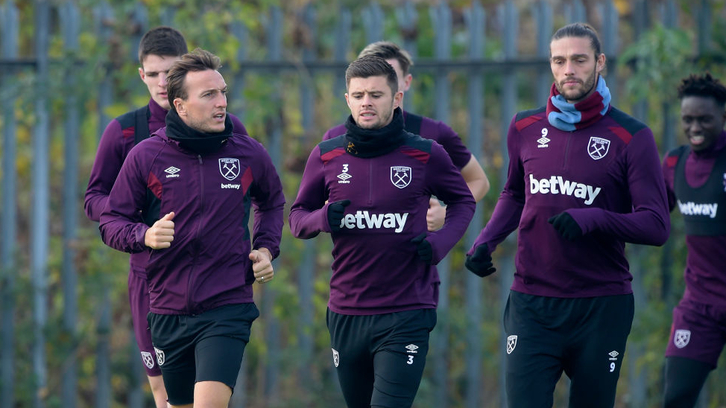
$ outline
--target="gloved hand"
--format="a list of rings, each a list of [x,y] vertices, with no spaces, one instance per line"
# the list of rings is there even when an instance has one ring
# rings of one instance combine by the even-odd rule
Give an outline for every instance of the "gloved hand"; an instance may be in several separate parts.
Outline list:
[[[428,264],[432,264],[433,254],[433,250],[431,244],[425,239],[427,235],[426,233],[422,233],[410,241],[417,245],[417,252],[419,257],[424,263]]]
[[[570,214],[563,212],[548,219],[548,222],[553,225],[555,229],[559,232],[561,236],[570,241],[573,241],[583,235],[582,231],[580,227]]]
[[[465,263],[466,268],[475,274],[481,277],[485,277],[493,273],[497,270],[493,265],[492,258],[487,244],[483,244],[477,247],[473,255],[467,255]]]
[[[336,232],[340,231],[340,227],[341,221],[344,215],[344,210],[352,201],[345,199],[347,200],[342,200],[331,203],[328,207],[327,216],[330,227],[332,232]]]

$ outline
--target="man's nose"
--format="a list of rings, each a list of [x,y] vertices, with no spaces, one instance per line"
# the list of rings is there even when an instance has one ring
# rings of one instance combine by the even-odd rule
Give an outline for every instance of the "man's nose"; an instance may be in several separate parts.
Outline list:
[[[160,72],[159,75],[159,86],[164,87],[166,87],[168,83],[167,82],[167,74],[163,72]]]

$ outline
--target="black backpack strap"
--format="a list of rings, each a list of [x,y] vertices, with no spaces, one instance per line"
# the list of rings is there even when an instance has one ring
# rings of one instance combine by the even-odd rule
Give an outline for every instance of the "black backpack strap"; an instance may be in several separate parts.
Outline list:
[[[148,123],[150,116],[150,110],[148,105],[134,111],[135,120],[134,133],[134,143],[135,145],[148,138],[150,135]]]
[[[423,117],[418,115],[413,114],[406,112],[404,119],[404,126],[405,130],[416,135],[420,135],[420,132],[422,124]]]

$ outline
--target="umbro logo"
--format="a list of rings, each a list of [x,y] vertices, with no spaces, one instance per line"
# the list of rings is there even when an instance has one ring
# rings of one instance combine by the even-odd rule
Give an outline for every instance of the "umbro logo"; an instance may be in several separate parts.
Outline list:
[[[166,178],[177,178],[180,176],[179,175],[180,169],[175,167],[176,166],[171,166],[164,170],[165,173],[167,173]]]
[[[619,354],[617,351],[614,350],[608,353],[609,357],[610,356],[609,360],[616,361]]]
[[[350,183],[349,179],[353,177],[348,172],[348,170],[349,164],[345,163],[344,165],[343,163],[343,168],[341,174],[337,175],[338,180],[339,179],[338,183],[341,184],[348,184]]]
[[[404,347],[406,348],[408,353],[412,353],[413,354],[417,353],[417,349],[420,347],[414,344],[410,344]]]
[[[537,148],[548,148],[548,143],[552,140],[548,138],[547,139],[548,130],[547,128],[542,128],[541,133],[541,138],[537,139],[538,144]]]

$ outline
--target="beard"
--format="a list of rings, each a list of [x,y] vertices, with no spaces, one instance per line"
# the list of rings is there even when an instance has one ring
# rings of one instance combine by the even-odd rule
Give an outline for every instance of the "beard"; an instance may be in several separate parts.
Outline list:
[[[584,82],[581,83],[581,87],[575,89],[565,90],[563,84],[556,82],[555,84],[557,89],[562,96],[569,102],[573,104],[579,102],[588,96],[595,87],[598,76],[597,72],[594,71],[590,77],[586,78]]]
[[[373,130],[380,129],[384,127],[389,124],[392,118],[393,114],[393,102],[391,102],[390,108],[383,111],[376,110],[378,120],[372,123],[361,123],[359,116],[357,124],[360,128],[365,129]]]

